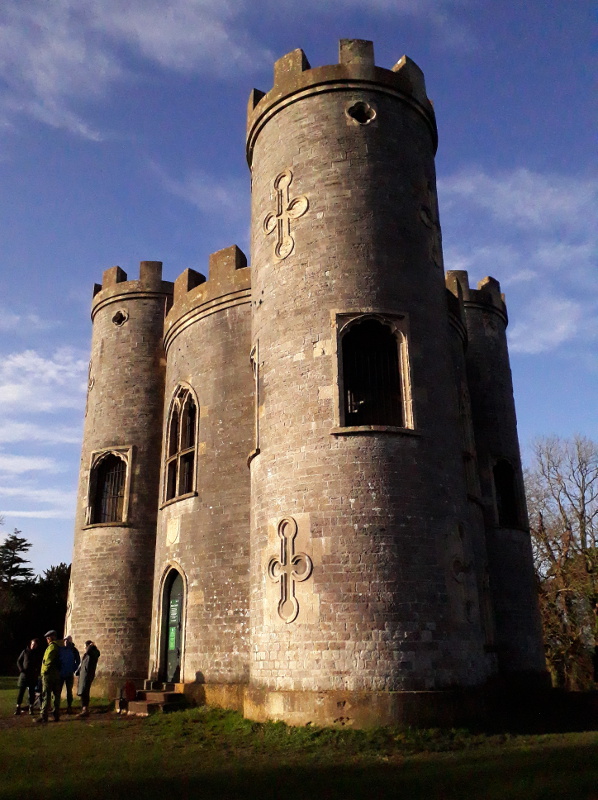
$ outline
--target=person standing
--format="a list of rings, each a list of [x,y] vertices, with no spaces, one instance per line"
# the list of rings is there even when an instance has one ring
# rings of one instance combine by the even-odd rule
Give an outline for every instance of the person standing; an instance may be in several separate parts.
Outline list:
[[[34,714],[35,691],[40,674],[43,651],[40,646],[40,639],[32,639],[28,646],[22,651],[17,660],[17,666],[19,671],[18,686],[18,696],[14,715],[17,716],[21,714],[21,706],[24,696],[26,690],[28,690],[29,710],[30,715]]]
[[[100,651],[90,639],[85,642],[86,649],[81,659],[78,675],[79,675],[77,693],[81,698],[82,709],[79,717],[85,717],[89,716],[90,689],[94,679],[98,660],[100,656]]]
[[[59,645],[57,639],[57,634],[55,630],[50,630],[45,635],[47,646],[43,657],[41,669],[42,689],[42,701],[41,716],[34,722],[43,724],[47,723],[50,709],[53,700],[53,717],[56,722],[60,719],[60,697],[61,689]]]
[[[61,696],[63,687],[66,687],[67,709],[67,714],[72,714],[73,695],[74,675],[81,662],[79,651],[75,646],[70,635],[63,640],[64,644],[59,651],[60,667],[61,689]]]

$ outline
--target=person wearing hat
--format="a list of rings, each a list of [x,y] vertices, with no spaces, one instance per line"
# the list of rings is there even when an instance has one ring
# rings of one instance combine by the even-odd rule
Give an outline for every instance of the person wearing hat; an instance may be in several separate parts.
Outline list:
[[[53,717],[56,722],[60,719],[60,705],[61,685],[59,652],[60,646],[57,641],[57,634],[56,630],[50,630],[45,635],[47,646],[43,657],[41,669],[42,689],[42,701],[41,716],[34,722],[43,724],[47,723],[53,698]]]
[[[82,709],[79,717],[85,717],[89,716],[90,689],[95,676],[97,663],[100,656],[100,651],[90,639],[85,642],[85,649],[78,672],[78,680],[77,693],[81,698]]]

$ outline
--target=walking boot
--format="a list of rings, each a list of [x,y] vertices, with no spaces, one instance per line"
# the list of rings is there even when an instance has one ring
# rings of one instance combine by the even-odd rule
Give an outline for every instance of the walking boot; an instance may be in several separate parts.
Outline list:
[[[89,715],[89,711],[88,707],[83,707],[80,714],[78,716],[81,718],[88,717]]]
[[[60,716],[59,712],[53,712],[53,718],[55,722],[58,722],[60,720]]]
[[[14,716],[19,716],[21,713],[21,709],[20,705],[17,705],[14,712]]]
[[[67,708],[67,712],[66,710],[67,715],[72,715],[73,713],[72,707],[70,704]]]

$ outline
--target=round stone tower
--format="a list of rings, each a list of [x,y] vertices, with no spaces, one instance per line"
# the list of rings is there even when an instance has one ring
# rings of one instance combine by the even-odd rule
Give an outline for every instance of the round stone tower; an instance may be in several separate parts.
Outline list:
[[[252,177],[252,350],[256,354],[257,454],[251,462],[251,661],[245,713],[256,718],[278,718],[297,723],[345,721],[354,724],[428,718],[438,720],[449,687],[479,687],[491,669],[481,622],[479,589],[474,567],[474,539],[463,460],[437,207],[434,160],[437,141],[435,118],[420,69],[404,56],[391,71],[375,67],[371,42],[341,40],[339,64],[312,69],[299,49],[276,62],[273,89],[265,95],[254,90],[249,102],[247,151]]]
[[[476,289],[470,288],[467,271],[449,271],[448,282],[462,296],[468,337],[466,361],[479,473],[482,505],[485,521],[490,593],[494,610],[495,634],[495,647],[500,675],[511,683],[542,684],[547,681],[541,623],[538,607],[532,551],[526,507],[511,373],[506,333],[507,311],[498,280],[488,277],[479,282]]]
[[[87,638],[95,641],[102,653],[94,686],[97,692],[112,692],[125,678],[142,679],[147,677],[152,600],[152,586],[160,464],[165,362],[162,341],[165,312],[172,296],[172,284],[161,280],[162,262],[141,261],[139,280],[127,281],[127,274],[117,266],[104,272],[102,286],[96,286],[92,308],[93,333],[72,570],[66,628],[80,646]]]
[[[250,362],[250,272],[244,255],[235,245],[210,255],[209,278],[187,269],[174,283],[174,301],[165,322],[166,382],[164,463],[156,548],[153,628],[149,675],[154,681],[199,684],[199,699],[208,702],[236,696],[248,679],[249,599],[249,473],[246,460],[254,444],[253,375]],[[191,434],[180,444],[184,454],[177,457],[171,444],[182,424],[184,435],[189,406],[193,409],[190,422]],[[177,578],[182,582],[182,603],[171,597]]]

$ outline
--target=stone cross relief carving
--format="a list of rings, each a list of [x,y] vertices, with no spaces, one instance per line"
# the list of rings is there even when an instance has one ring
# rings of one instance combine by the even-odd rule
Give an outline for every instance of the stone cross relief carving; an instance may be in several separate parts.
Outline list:
[[[293,174],[289,168],[278,175],[275,179],[273,185],[276,192],[276,211],[266,215],[263,224],[263,229],[267,236],[276,231],[276,241],[274,249],[275,257],[279,260],[283,260],[293,252],[295,243],[294,239],[291,233],[291,220],[296,220],[307,212],[309,205],[308,197],[300,196],[290,199],[290,186],[293,180]]]
[[[268,564],[268,575],[273,582],[280,582],[280,600],[278,604],[278,614],[285,623],[291,623],[297,618],[299,611],[299,605],[295,595],[295,585],[308,579],[312,575],[313,565],[311,558],[306,553],[295,553],[294,541],[297,534],[297,522],[291,517],[281,519],[278,525],[278,532],[281,542],[280,558],[272,557]]]

